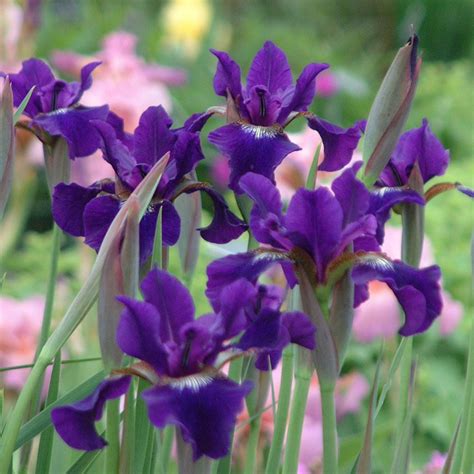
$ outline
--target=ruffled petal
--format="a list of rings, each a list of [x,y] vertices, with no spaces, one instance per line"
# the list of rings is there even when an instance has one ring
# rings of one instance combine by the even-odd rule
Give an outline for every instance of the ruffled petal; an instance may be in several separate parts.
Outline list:
[[[165,342],[169,340],[178,341],[180,338],[180,330],[183,325],[194,320],[194,304],[191,296],[188,290],[177,278],[166,272],[155,268],[147,274],[141,284],[141,290],[146,302],[155,306],[161,317],[161,340]]]
[[[69,158],[73,159],[77,157],[89,156],[100,147],[101,143],[100,136],[95,127],[91,124],[91,120],[106,120],[109,110],[108,105],[99,107],[81,107],[70,109],[62,109],[46,114],[38,116],[34,121],[34,124],[44,129],[52,136],[61,136],[66,140],[69,150]]]
[[[217,57],[218,61],[217,67],[213,82],[214,90],[217,95],[227,97],[227,91],[229,91],[233,98],[237,101],[237,98],[242,96],[241,83],[241,74],[239,65],[225,52],[210,49],[211,53]]]
[[[297,145],[291,142],[283,131],[276,126],[268,127],[245,124],[234,123],[219,128],[209,134],[209,141],[215,145],[222,153],[230,158],[230,165],[231,171],[229,187],[237,193],[243,193],[238,183],[241,177],[248,172],[253,172],[264,176],[274,182],[274,170],[288,154],[300,149]]]
[[[440,284],[441,273],[438,266],[432,266],[421,269],[416,269],[398,261],[390,261],[381,257],[358,265],[352,272],[352,278],[356,284],[363,284],[373,280],[378,280],[387,283],[397,298],[405,313],[405,322],[398,332],[404,336],[410,336],[427,330],[437,316],[441,313],[442,303]]]
[[[90,396],[74,404],[55,408],[51,412],[51,418],[56,431],[66,444],[75,449],[90,451],[101,449],[107,445],[106,440],[99,435],[95,428],[95,422],[101,418],[106,401],[118,398],[126,393],[129,387],[131,378],[127,376],[103,381]]]
[[[148,408],[148,415],[152,423],[160,429],[171,423],[180,428],[184,441],[191,444],[193,451],[194,461],[203,455],[216,459],[224,456],[228,453],[230,446],[230,434],[235,425],[237,416],[243,408],[243,399],[252,389],[252,383],[245,382],[241,385],[224,378],[214,379],[205,375],[196,374],[183,379],[168,386],[156,386],[143,392],[142,396]]]
[[[293,312],[284,312],[281,317],[282,323],[288,332],[290,342],[292,343],[297,344],[310,350],[314,349],[316,344],[315,337],[316,328],[306,314],[297,311]]]
[[[281,325],[280,316],[280,312],[278,311],[267,308],[263,308],[261,312],[258,314],[257,318],[245,331],[235,346],[244,351],[250,349],[271,349],[276,347],[279,342],[279,338]]]
[[[315,130],[320,134],[324,149],[324,160],[317,168],[322,171],[337,171],[347,165],[351,160],[354,152],[357,147],[361,134],[361,126],[357,122],[353,127],[346,129],[342,128],[336,125],[314,116],[307,117],[308,123],[311,129]]]

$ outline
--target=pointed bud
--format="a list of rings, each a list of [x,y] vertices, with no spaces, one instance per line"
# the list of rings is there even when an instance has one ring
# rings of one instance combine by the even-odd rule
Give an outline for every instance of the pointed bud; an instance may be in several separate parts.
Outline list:
[[[70,162],[67,142],[61,137],[55,137],[51,144],[43,144],[43,149],[46,173],[46,176],[51,196],[55,186],[60,183],[66,183],[69,181],[70,171]]]
[[[13,176],[14,133],[13,114],[13,95],[10,82],[7,78],[4,82],[0,105],[0,218],[1,220],[10,193]]]
[[[376,96],[370,111],[367,124],[363,150],[365,165],[363,180],[367,186],[372,186],[388,162],[397,142],[411,106],[421,65],[421,58],[417,57],[418,38],[414,34],[403,48],[399,50],[384,79]]]

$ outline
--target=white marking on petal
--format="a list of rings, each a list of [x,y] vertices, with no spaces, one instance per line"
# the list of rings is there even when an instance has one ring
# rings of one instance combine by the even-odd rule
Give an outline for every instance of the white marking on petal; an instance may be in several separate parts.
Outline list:
[[[389,260],[381,256],[375,255],[371,255],[362,259],[362,262],[375,269],[388,270],[394,270],[394,266],[392,262]]]
[[[249,124],[242,125],[242,130],[246,133],[253,135],[255,139],[272,138],[276,137],[278,134],[278,130],[273,127],[268,127]]]
[[[59,108],[61,109],[57,109],[47,114],[50,115],[61,115],[66,113],[70,109],[66,108]]]
[[[181,390],[188,389],[196,392],[197,391],[209,384],[213,381],[212,377],[208,375],[198,374],[193,374],[182,378],[174,379],[169,385],[173,388]]]

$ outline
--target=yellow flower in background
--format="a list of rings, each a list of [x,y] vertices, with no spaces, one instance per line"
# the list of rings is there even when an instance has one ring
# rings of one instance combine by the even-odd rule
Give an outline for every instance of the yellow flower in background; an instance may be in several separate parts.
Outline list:
[[[175,48],[182,50],[183,54],[191,58],[195,57],[199,51],[202,39],[209,29],[212,17],[212,8],[207,0],[170,0],[168,4],[164,9],[163,13],[166,43]]]

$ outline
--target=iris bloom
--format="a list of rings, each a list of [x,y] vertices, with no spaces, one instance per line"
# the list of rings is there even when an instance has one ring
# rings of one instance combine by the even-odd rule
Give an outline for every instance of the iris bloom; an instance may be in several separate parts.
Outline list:
[[[290,285],[294,285],[296,280],[292,267],[293,261],[301,262],[312,276],[314,287],[332,286],[347,270],[352,269],[352,278],[356,284],[354,306],[358,305],[368,298],[367,283],[372,280],[384,281],[394,293],[406,313],[405,323],[398,332],[406,336],[426,330],[441,312],[440,277],[440,267],[432,266],[418,270],[409,266],[398,260],[391,260],[379,251],[377,236],[381,234],[380,228],[391,205],[402,201],[423,204],[423,199],[414,192],[389,192],[373,197],[361,182],[355,178],[358,165],[347,170],[332,183],[332,191],[322,186],[314,191],[299,189],[290,201],[286,214],[282,213],[282,204],[278,190],[267,178],[253,173],[246,174],[239,182],[241,188],[255,202],[250,217],[250,228],[256,239],[265,246],[252,252],[227,256],[212,263],[208,268],[208,282],[207,293],[212,298],[218,298],[223,288],[236,278],[244,278],[255,282],[259,275],[276,262],[281,264]],[[352,244],[354,252],[347,250]]]
[[[14,96],[14,105],[19,106],[32,87],[35,87],[24,112],[32,121],[24,125],[39,137],[42,142],[50,144],[54,137],[62,137],[67,141],[69,152],[69,158],[84,157],[90,155],[100,147],[100,136],[95,127],[91,124],[91,120],[106,120],[109,110],[107,105],[96,107],[84,107],[79,104],[82,94],[92,86],[92,72],[101,62],[92,62],[82,68],[80,82],[66,82],[62,80],[56,79],[50,68],[45,62],[33,58],[23,62],[21,71],[16,74],[9,74]]]
[[[172,203],[179,194],[203,191],[209,195],[213,202],[215,210],[214,219],[207,228],[200,229],[202,237],[211,242],[224,243],[236,238],[246,229],[246,225],[229,210],[223,198],[206,184],[186,180],[186,176],[194,170],[199,161],[203,159],[199,137],[192,120],[187,122],[184,128],[171,130],[172,121],[163,108],[159,106],[149,108],[142,114],[140,122],[133,135],[125,134],[118,123],[113,124],[105,122],[95,121],[94,126],[102,141],[101,147],[105,160],[112,165],[116,174],[116,182],[109,180],[99,181],[88,187],[62,183],[56,186],[53,195],[53,216],[57,224],[65,231],[74,236],[84,236],[87,245],[98,250],[110,225],[123,203],[157,161],[166,153],[170,151],[170,158],[148,210],[140,224],[140,253],[142,261],[146,260],[152,251],[158,213],[161,209],[162,215],[163,243],[170,246],[177,242],[180,232],[180,218]]]
[[[118,297],[125,307],[117,331],[117,343],[123,352],[142,361],[118,372],[137,375],[147,379],[153,386],[142,392],[150,420],[158,429],[170,424],[178,426],[184,440],[192,445],[194,461],[203,455],[213,458],[225,457],[230,447],[230,435],[238,414],[243,409],[243,399],[253,388],[249,380],[239,384],[226,377],[219,369],[228,359],[250,352],[257,352],[257,367],[266,370],[278,360],[284,347],[291,342],[313,349],[315,342],[315,329],[307,317],[300,312],[282,313],[278,309],[281,302],[272,288],[256,287],[245,280],[238,280],[223,291],[221,297],[214,302],[215,312],[195,319],[193,300],[188,290],[173,276],[155,268],[144,279],[141,286],[144,302],[127,297]],[[94,422],[100,418],[105,401],[125,393],[129,383],[129,376],[103,382],[90,397],[73,405],[52,410],[52,418],[56,429],[65,442],[76,449],[91,450],[102,448],[106,443],[95,431]]]
[[[320,134],[324,147],[325,159],[318,169],[328,171],[340,169],[349,162],[361,135],[361,124],[357,123],[347,130],[330,123],[307,112],[315,94],[316,75],[328,68],[327,64],[312,63],[306,66],[294,85],[291,72],[285,53],[268,40],[252,61],[245,88],[241,83],[241,74],[239,65],[225,52],[211,50],[218,60],[217,70],[214,79],[214,89],[217,95],[227,98],[227,114],[228,124],[210,133],[209,139],[222,153],[230,158],[231,175],[229,187],[238,193],[242,193],[239,183],[240,178],[247,172],[253,172],[264,176],[274,182],[274,170],[289,153],[299,150],[298,146],[290,141],[283,129],[298,115],[303,115],[307,118],[309,126]]]

